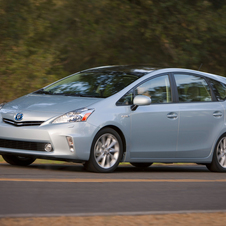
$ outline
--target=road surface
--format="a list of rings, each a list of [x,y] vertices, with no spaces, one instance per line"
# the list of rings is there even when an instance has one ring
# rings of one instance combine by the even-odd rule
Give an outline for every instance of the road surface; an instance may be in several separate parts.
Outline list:
[[[0,166],[0,216],[43,216],[72,215],[121,214],[129,214],[144,213],[148,214],[158,212],[185,212],[208,211],[226,211],[226,173],[213,173],[208,171],[205,166],[192,164],[180,165],[176,164],[172,165],[154,165],[145,170],[138,169],[128,164],[119,166],[115,172],[110,174],[102,174],[86,172],[81,164],[33,164],[27,167],[17,167],[2,163]]]

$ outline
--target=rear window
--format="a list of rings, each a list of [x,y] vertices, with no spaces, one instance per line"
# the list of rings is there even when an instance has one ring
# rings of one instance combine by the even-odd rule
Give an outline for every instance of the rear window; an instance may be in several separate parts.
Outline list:
[[[218,101],[224,101],[226,98],[226,86],[225,84],[212,79],[210,79],[210,81],[212,85],[213,90]]]

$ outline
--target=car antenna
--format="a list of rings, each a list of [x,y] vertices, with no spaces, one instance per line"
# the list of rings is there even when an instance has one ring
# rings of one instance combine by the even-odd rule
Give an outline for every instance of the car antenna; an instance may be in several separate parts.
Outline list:
[[[199,72],[203,64],[201,63],[199,68],[198,70]]]

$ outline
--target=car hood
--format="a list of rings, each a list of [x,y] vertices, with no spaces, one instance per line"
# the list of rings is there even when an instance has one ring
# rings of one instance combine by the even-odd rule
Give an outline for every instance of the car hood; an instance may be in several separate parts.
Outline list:
[[[20,121],[45,121],[51,118],[79,108],[87,107],[90,105],[102,100],[102,99],[98,98],[76,97],[68,96],[46,95],[31,94],[24,96],[6,104],[4,106],[1,110],[2,117],[7,119],[14,120],[17,113],[23,113],[23,119]]]

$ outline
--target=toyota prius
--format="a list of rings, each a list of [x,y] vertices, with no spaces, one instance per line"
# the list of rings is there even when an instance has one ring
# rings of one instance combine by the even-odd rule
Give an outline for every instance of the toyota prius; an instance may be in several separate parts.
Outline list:
[[[32,163],[38,158],[42,159],[59,160],[82,163],[87,170],[97,172],[111,172],[115,170],[120,162],[130,162],[133,166],[143,168],[148,167],[154,162],[196,163],[206,165],[210,171],[226,171],[226,117],[225,113],[226,107],[226,79],[220,76],[192,70],[175,68],[158,69],[146,66],[107,66],[85,70],[71,75],[45,87],[1,106],[0,115],[0,153],[6,162],[12,165],[26,166]]]

